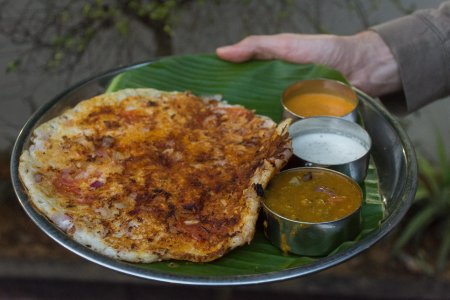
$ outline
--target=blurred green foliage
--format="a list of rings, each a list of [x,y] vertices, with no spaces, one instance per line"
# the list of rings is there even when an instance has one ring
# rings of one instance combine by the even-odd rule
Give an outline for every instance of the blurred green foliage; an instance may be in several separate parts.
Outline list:
[[[82,53],[87,47],[99,31],[107,27],[115,28],[120,35],[127,36],[129,32],[130,22],[133,20],[141,22],[148,28],[152,29],[159,41],[170,40],[175,12],[183,5],[192,1],[190,0],[148,1],[142,0],[127,0],[123,1],[105,0],[89,0],[83,2],[82,7],[75,7],[70,5],[65,9],[61,11],[57,17],[60,21],[60,27],[70,24],[73,19],[79,20],[77,30],[72,30],[70,25],[65,28],[56,32],[52,42],[54,49],[52,58],[48,62],[48,67],[57,67],[67,54]],[[160,49],[159,55],[170,54],[170,49]],[[162,53],[165,51],[169,53]]]
[[[7,73],[16,71],[17,69],[21,64],[21,59],[17,58],[16,59],[9,63],[8,64],[6,67],[6,71]]]
[[[10,37],[16,43],[28,43],[32,45],[34,51],[46,50],[48,54],[44,64],[47,69],[56,69],[64,66],[70,69],[77,63],[90,45],[107,30],[114,30],[125,40],[130,33],[130,22],[138,23],[153,33],[156,47],[155,56],[172,55],[172,35],[177,13],[186,5],[196,0],[91,0],[75,1],[58,1],[46,0],[37,2],[32,10],[25,7],[18,9],[18,15],[14,18],[1,20],[4,28],[0,28],[0,33]],[[24,53],[6,66],[6,72],[18,71],[23,57],[29,55],[30,51]],[[5,0],[0,3],[3,6],[13,3],[13,0]],[[29,20],[18,26],[13,24],[23,19]],[[36,17],[44,11],[43,17]],[[7,31],[5,27],[11,27]]]
[[[437,152],[438,162],[434,165],[422,155],[418,155],[419,175],[419,184],[417,193],[415,199],[399,236],[394,245],[393,252],[397,255],[412,255],[412,260],[416,268],[426,273],[431,274],[442,272],[446,269],[450,253],[450,159],[447,154],[442,135],[437,135]]]

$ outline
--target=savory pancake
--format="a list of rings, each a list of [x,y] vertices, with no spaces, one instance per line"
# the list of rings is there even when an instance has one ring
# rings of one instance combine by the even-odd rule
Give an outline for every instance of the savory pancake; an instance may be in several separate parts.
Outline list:
[[[287,130],[289,120],[278,125],[267,117],[259,116],[241,106],[229,105],[222,101],[203,99],[187,92],[164,92],[152,89],[126,89],[117,92],[101,95],[81,102],[61,115],[41,125],[34,130],[30,148],[24,151],[20,159],[19,174],[31,201],[40,212],[79,243],[112,258],[134,262],[150,262],[168,259],[175,259],[202,262],[214,260],[235,247],[249,243],[253,237],[263,191],[271,177],[284,166],[291,155],[291,145]]]

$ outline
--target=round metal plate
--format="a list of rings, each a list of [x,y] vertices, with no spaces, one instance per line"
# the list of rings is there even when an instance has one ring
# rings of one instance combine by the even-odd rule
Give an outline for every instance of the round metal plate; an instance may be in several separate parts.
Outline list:
[[[273,282],[303,276],[329,268],[343,262],[364,251],[378,241],[394,228],[406,213],[415,194],[417,183],[417,168],[414,150],[407,136],[401,126],[379,102],[359,91],[357,93],[360,100],[360,110],[365,126],[373,141],[372,153],[379,175],[380,192],[386,204],[386,217],[377,231],[373,232],[350,248],[316,261],[308,265],[296,267],[277,272],[272,272],[263,274],[214,277],[206,276],[181,276],[151,270],[141,267],[137,264],[128,263],[112,259],[97,253],[71,239],[35,210],[28,198],[19,179],[18,172],[19,158],[23,150],[29,147],[31,134],[38,125],[58,115],[65,109],[73,106],[80,101],[104,92],[113,78],[120,73],[152,63],[147,62],[111,71],[79,83],[53,99],[42,107],[30,118],[21,131],[14,146],[11,159],[11,176],[15,192],[24,210],[35,223],[49,236],[57,242],[71,251],[88,260],[113,270],[141,278],[166,282],[196,285],[240,285]]]

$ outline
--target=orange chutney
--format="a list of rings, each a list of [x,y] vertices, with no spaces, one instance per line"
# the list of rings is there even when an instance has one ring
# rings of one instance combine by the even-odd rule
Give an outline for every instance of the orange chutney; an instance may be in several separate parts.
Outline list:
[[[340,117],[350,113],[355,109],[356,103],[339,96],[337,96],[332,94],[316,92],[318,93],[301,93],[288,98],[283,102],[286,108],[295,114],[302,117],[323,116],[333,116]]]
[[[316,168],[300,168],[298,169],[291,169],[280,173],[272,179],[265,193],[264,200],[266,207],[279,215],[291,220],[303,222],[315,223],[335,221],[345,217],[353,213],[361,206],[362,200],[362,194],[361,190],[357,184],[348,178],[336,172],[324,169]]]

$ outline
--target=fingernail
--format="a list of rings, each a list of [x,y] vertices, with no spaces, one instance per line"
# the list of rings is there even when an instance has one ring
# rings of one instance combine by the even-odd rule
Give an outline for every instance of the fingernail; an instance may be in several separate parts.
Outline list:
[[[229,46],[223,46],[216,49],[219,51],[225,51],[231,47]]]

